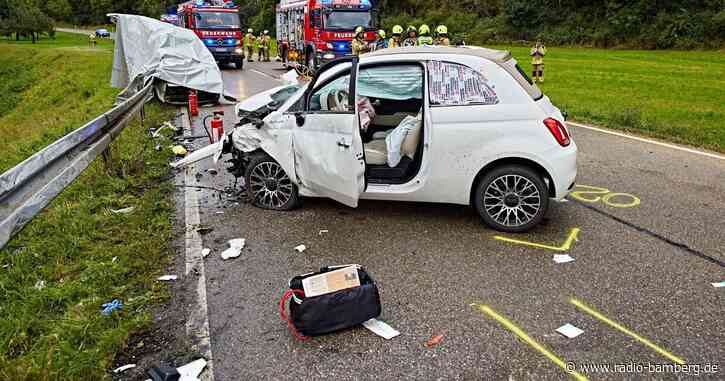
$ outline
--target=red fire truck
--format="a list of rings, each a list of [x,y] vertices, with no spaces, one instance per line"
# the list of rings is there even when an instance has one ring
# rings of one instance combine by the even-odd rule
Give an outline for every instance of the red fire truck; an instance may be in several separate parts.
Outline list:
[[[244,60],[243,35],[240,23],[239,9],[232,1],[213,0],[215,1],[194,0],[180,4],[177,11],[179,26],[193,30],[204,43],[217,61],[221,64],[232,63],[240,70],[243,66]]]
[[[354,31],[356,27],[361,26],[366,29],[365,40],[374,41],[376,12],[370,0],[282,0],[277,6],[276,16],[278,44],[281,58],[285,64],[289,62],[301,62],[314,69],[320,65],[340,57],[351,54],[351,42],[354,37]]]

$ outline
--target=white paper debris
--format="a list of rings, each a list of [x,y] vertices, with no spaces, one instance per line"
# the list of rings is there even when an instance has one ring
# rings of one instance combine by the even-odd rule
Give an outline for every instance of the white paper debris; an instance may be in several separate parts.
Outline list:
[[[120,373],[125,371],[136,367],[136,364],[128,364],[117,368],[112,372],[116,373]]]
[[[394,329],[384,322],[374,318],[370,319],[370,320],[363,322],[363,326],[369,330],[377,335],[389,340],[401,334],[400,332]]]
[[[45,288],[46,287],[45,282],[46,281],[40,280],[39,280],[35,283],[34,288],[37,290],[41,290]]]
[[[203,258],[205,258],[211,253],[211,249],[207,248],[203,248],[201,252]]]
[[[245,245],[245,239],[233,239],[228,242],[231,247],[221,253],[221,257],[225,260],[238,257],[241,255],[241,252]]]
[[[135,209],[136,208],[132,206],[126,208],[115,210],[112,209],[111,212],[115,214],[128,214],[134,211]]]
[[[158,278],[156,278],[160,281],[174,281],[178,279],[178,276],[176,275],[165,275]]]
[[[567,254],[555,254],[553,260],[557,263],[561,264],[562,263],[566,263],[574,261],[575,259]]]
[[[301,245],[297,246],[293,249],[300,253],[304,252],[307,248],[305,245]]]
[[[717,288],[721,288],[725,287],[725,281],[722,282],[712,283],[711,283],[713,287]]]
[[[324,234],[329,233],[329,230],[323,229],[325,230],[319,230],[318,236],[319,234],[320,236]]]
[[[557,332],[563,335],[568,338],[574,338],[578,336],[584,332],[584,331],[576,327],[571,324],[567,323],[567,324],[556,329]]]
[[[115,255],[112,259],[112,263],[115,263],[118,259],[117,255],[116,257]]]
[[[178,368],[177,369],[180,375],[179,381],[199,381],[199,376],[207,365],[206,359],[199,359]]]

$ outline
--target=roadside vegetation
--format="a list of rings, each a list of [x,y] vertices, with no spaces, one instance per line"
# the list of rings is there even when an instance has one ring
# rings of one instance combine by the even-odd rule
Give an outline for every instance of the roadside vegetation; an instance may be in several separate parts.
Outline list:
[[[714,51],[644,51],[549,47],[545,63],[545,82],[539,85],[557,106],[566,110],[572,120],[590,123],[673,141],[725,152],[725,53]],[[531,60],[528,47],[494,46],[494,48],[511,50],[529,76],[531,72]]]
[[[150,307],[166,298],[164,287],[155,281],[171,258],[171,223],[173,216],[173,184],[168,181],[170,152],[154,150],[155,144],[138,121],[133,121],[113,144],[113,162],[107,167],[100,158],[0,252],[0,380],[110,380],[108,369],[131,335],[147,327],[151,321]],[[42,42],[35,45],[0,42],[0,130],[3,137],[0,141],[0,172],[6,170],[66,133],[110,108],[118,91],[110,87],[112,54],[108,47],[89,48],[85,37],[59,33],[55,42]],[[148,105],[145,127],[157,126],[174,115],[173,110],[154,103]],[[124,307],[108,316],[101,315],[101,305],[114,299],[122,300]],[[125,214],[111,211],[134,206],[133,212]]]

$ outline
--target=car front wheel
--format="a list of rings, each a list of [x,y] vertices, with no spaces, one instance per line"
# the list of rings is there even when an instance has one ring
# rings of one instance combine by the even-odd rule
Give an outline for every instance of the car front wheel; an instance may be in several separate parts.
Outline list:
[[[248,196],[252,203],[256,206],[265,209],[285,211],[290,210],[299,205],[299,199],[298,188],[291,180],[282,167],[272,158],[266,154],[262,153],[254,153],[246,168],[245,177]]]
[[[505,232],[518,233],[528,231],[541,222],[548,208],[548,189],[541,175],[527,167],[518,165],[507,165],[494,169],[486,174],[476,187],[474,206],[486,224],[494,229]]]

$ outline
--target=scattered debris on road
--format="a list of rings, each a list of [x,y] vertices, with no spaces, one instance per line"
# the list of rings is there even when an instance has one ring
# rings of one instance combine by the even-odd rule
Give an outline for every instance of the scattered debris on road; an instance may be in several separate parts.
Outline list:
[[[304,244],[294,247],[296,248],[293,249],[300,253],[304,252],[307,248]]]
[[[365,321],[363,324],[364,327],[377,335],[389,340],[401,334],[400,332],[392,328],[391,326],[384,322],[375,318]]]
[[[567,254],[555,254],[553,258],[554,261],[559,264],[571,262],[575,260],[574,258]]]
[[[179,381],[198,381],[200,375],[206,366],[208,362],[204,359],[199,359],[178,368],[177,369],[180,375]]]
[[[178,276],[176,275],[165,275],[158,278],[157,279],[157,280],[162,281],[174,281],[178,279]]]
[[[723,281],[721,282],[711,283],[713,287],[717,288],[721,288],[725,287],[725,281]]]
[[[324,234],[329,233],[329,230],[325,229],[321,230],[319,230],[318,235],[320,235],[320,236]]]
[[[180,381],[180,374],[177,369],[165,364],[161,364],[153,367],[146,373],[151,377],[153,381]]]
[[[152,133],[152,138],[156,138],[160,136],[160,132],[166,129],[170,129],[177,133],[178,129],[175,125],[174,125],[168,121],[167,121],[163,123],[161,127],[157,129]]]
[[[584,332],[584,331],[576,327],[571,324],[568,323],[556,329],[557,332],[563,335],[568,338],[574,338],[578,336]]]
[[[430,339],[423,345],[428,348],[432,348],[441,343],[444,337],[444,335],[443,334],[439,334],[434,336]]]
[[[211,249],[207,248],[203,248],[201,252],[203,258],[205,258],[211,253]]]
[[[129,369],[135,368],[136,366],[136,364],[128,364],[119,367],[112,371],[115,373],[121,373]]]
[[[180,145],[176,145],[171,147],[172,151],[177,157],[181,157],[186,156],[188,152],[186,148]]]
[[[128,214],[132,213],[135,209],[135,207],[133,206],[125,208],[114,210],[115,209],[111,209],[111,212],[115,214]]]
[[[115,299],[108,303],[105,303],[101,306],[103,309],[101,313],[106,316],[110,316],[114,311],[119,310],[123,308],[123,306],[122,302],[117,299]]]
[[[231,247],[227,249],[221,253],[221,258],[225,260],[239,257],[241,254],[241,252],[244,247],[246,243],[246,239],[233,239],[228,242]]]

